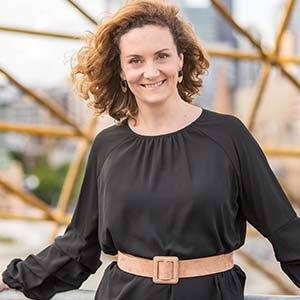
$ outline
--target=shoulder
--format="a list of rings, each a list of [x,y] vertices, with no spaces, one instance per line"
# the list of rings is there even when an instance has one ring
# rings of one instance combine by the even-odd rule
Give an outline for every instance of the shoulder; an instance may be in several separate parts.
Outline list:
[[[96,144],[106,144],[116,143],[120,142],[128,137],[128,132],[126,129],[125,123],[121,123],[119,124],[115,124],[110,126],[103,129],[95,135],[94,142]]]
[[[206,110],[206,116],[204,124],[201,126],[206,133],[215,137],[216,138],[220,137],[222,140],[226,138],[233,139],[245,135],[249,135],[250,133],[246,126],[243,122],[239,117],[232,114],[222,113],[210,110]]]
[[[118,125],[114,124],[101,130],[101,131],[97,133],[91,145],[91,150],[92,155],[96,155],[98,159],[103,160],[114,148],[123,143],[128,139],[128,135],[126,130],[124,124]]]
[[[249,157],[262,158],[265,162],[265,158],[262,150],[258,143],[241,119],[237,116],[230,114],[220,113],[208,110],[205,120],[199,127],[200,130],[217,145],[222,148],[233,165],[238,175],[240,173],[242,163],[245,168],[245,163],[249,163]],[[251,166],[250,162],[247,166]]]
[[[257,151],[262,152],[258,143],[255,138],[240,118],[237,116],[230,114],[221,113],[209,110],[207,110],[206,119],[199,125],[199,130],[223,149],[231,159],[233,161],[238,165],[238,162],[242,154],[248,153],[250,151],[257,154]]]

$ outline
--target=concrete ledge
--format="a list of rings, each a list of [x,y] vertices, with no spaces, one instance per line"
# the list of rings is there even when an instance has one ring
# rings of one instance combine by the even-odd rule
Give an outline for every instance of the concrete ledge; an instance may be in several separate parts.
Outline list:
[[[58,293],[51,298],[51,300],[71,300],[69,299],[76,300],[94,300],[95,295],[95,291],[89,290],[72,290],[66,292]],[[245,300],[300,300],[300,296],[292,296],[276,295],[278,296],[270,295],[245,295]],[[7,290],[5,290],[1,292],[0,293],[0,300],[28,300],[28,298],[24,296],[21,292],[11,289]]]
[[[300,300],[300,296],[296,296],[278,295],[245,295],[245,300]]]
[[[72,290],[66,292],[58,293],[51,298],[51,300],[71,300],[69,299],[76,300],[94,300],[95,295],[95,291],[89,290]],[[27,300],[30,298],[25,297],[21,292],[11,289],[10,289],[0,292],[0,300]]]
[[[245,295],[245,300],[300,300],[300,296],[296,296],[278,295]]]

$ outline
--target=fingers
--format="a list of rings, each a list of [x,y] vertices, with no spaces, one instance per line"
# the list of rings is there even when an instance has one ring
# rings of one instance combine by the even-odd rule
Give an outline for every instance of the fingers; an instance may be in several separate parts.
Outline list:
[[[9,289],[9,286],[7,285],[0,279],[0,292],[6,289]]]

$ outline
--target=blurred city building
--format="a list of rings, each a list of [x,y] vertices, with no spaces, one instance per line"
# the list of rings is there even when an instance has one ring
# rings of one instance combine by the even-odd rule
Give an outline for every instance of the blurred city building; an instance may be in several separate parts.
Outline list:
[[[208,75],[203,77],[204,83],[200,96],[196,97],[194,102],[195,104],[209,108],[213,108],[220,112],[229,113],[233,112],[234,101],[233,94],[237,87],[237,61],[222,58],[212,57],[208,60],[211,62]],[[220,49],[233,49],[238,47],[238,41],[233,32],[232,27],[228,24],[210,4],[199,6],[196,3],[192,5],[187,5],[185,1],[181,1],[181,5],[183,14],[190,22],[193,26],[198,37],[203,45],[204,49],[209,48]],[[227,0],[221,2],[227,9],[232,16],[233,10],[233,0]]]

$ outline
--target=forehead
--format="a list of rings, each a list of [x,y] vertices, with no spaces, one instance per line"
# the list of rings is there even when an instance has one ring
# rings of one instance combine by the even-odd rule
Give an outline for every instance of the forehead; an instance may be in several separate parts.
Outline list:
[[[156,52],[157,50],[167,48],[172,49],[176,47],[171,33],[168,27],[164,27],[153,25],[148,25],[141,27],[132,29],[128,32],[122,35],[120,39],[120,47],[121,55],[125,55],[147,53]]]

